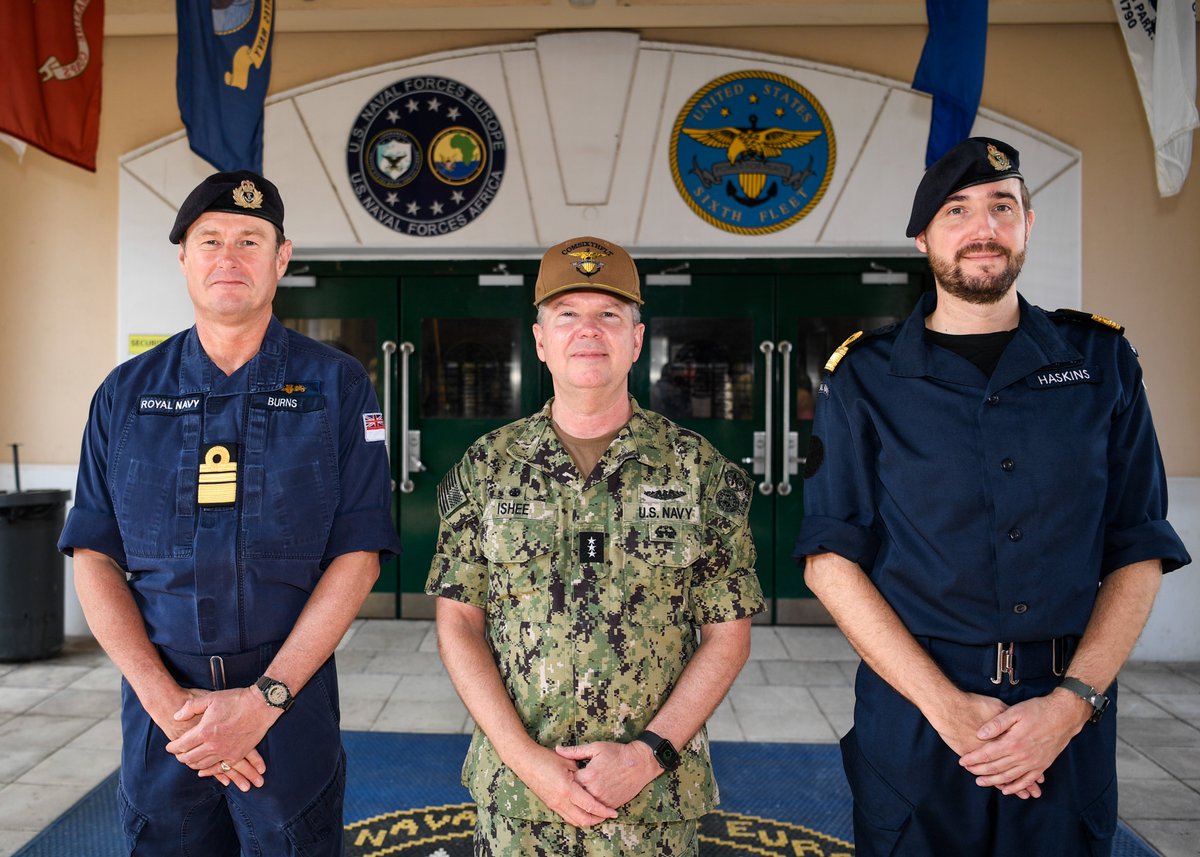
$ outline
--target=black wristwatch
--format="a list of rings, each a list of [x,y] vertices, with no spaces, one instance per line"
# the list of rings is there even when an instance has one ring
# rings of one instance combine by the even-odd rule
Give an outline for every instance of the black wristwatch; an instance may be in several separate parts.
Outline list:
[[[667,771],[673,771],[679,767],[681,761],[681,757],[669,740],[649,731],[644,731],[634,739],[646,744],[650,747],[655,758],[661,767]]]
[[[1059,686],[1064,689],[1079,696],[1092,707],[1093,711],[1090,719],[1090,723],[1099,723],[1109,704],[1109,698],[1077,678],[1067,676],[1062,681]]]
[[[256,686],[260,691],[267,704],[285,712],[293,705],[294,698],[289,689],[284,683],[263,675],[256,682]]]

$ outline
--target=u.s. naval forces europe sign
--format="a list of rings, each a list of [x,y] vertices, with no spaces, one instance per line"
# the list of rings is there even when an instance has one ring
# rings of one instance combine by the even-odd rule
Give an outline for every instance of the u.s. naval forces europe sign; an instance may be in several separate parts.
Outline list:
[[[821,199],[833,175],[836,157],[836,143],[831,123],[820,103],[808,90],[784,76],[766,71],[741,71],[714,79],[694,94],[679,113],[670,138],[670,166],[677,189],[692,210],[712,225],[730,232],[750,235],[777,232],[806,216]]]
[[[380,91],[362,108],[352,128],[347,146],[347,163],[352,191],[368,213],[382,225],[412,237],[444,235],[466,226],[481,215],[497,194],[505,168],[505,138],[499,119],[488,103],[478,93],[456,81],[434,75],[402,79]]]

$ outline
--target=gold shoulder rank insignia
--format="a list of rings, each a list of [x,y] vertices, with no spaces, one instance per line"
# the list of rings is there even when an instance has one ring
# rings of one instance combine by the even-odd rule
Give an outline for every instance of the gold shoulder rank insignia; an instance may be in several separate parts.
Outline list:
[[[306,387],[301,384],[285,384],[281,389],[285,394],[290,395],[294,393],[302,393],[306,391]]]
[[[864,335],[864,331],[860,330],[848,337],[833,353],[829,358],[824,367],[824,371],[831,374],[835,371],[839,363],[849,351],[852,344],[859,340]]]
[[[1088,322],[1109,328],[1115,331],[1119,334],[1123,334],[1125,329],[1122,325],[1111,319],[1098,315],[1072,309],[1060,308],[1052,314],[1070,321],[1081,322]]]

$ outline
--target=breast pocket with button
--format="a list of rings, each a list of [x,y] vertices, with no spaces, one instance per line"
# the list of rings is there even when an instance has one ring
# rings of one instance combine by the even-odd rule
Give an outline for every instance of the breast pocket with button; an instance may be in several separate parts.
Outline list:
[[[130,413],[113,465],[114,508],[127,556],[154,559],[188,557],[192,551],[196,483],[194,469],[198,418],[193,414],[170,416]]]
[[[243,528],[247,555],[266,558],[319,559],[324,553],[338,501],[337,450],[321,397],[314,397],[304,410],[281,410],[263,406],[257,397],[252,402],[247,440]]]
[[[482,531],[482,550],[492,567],[489,597],[504,599],[502,613],[508,618],[529,622],[545,622],[549,620],[553,603],[551,585],[557,528],[556,522],[501,518],[484,520]]]
[[[634,624],[653,626],[685,624],[691,621],[687,609],[690,580],[689,566],[699,557],[700,543],[698,528],[692,524],[652,522],[637,523],[628,532],[625,548],[626,562],[623,576],[626,608]]]

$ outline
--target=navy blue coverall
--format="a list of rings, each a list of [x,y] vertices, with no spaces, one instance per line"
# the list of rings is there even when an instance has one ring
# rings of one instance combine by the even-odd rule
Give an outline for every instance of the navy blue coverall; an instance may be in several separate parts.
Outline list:
[[[1120,332],[1087,319],[1043,311],[1020,298],[1020,325],[989,378],[969,360],[926,340],[925,323],[938,298],[930,291],[904,323],[874,332],[855,344],[819,387],[805,486],[805,515],[795,557],[832,552],[858,564],[911,632],[957,687],[998,698],[1009,704],[1052,692],[1090,617],[1102,577],[1131,563],[1159,558],[1167,572],[1191,561],[1181,541],[1166,519],[1166,479],[1135,352]],[[856,854],[1089,855],[1108,854],[1116,825],[1115,699],[1100,724],[1088,723],[1047,771],[1042,798],[1025,800],[978,786],[918,710],[863,664],[856,680],[855,726],[842,740],[844,765],[855,799]],[[1014,643],[1016,674],[996,682],[998,644]]]
[[[151,640],[181,687],[214,690],[210,656],[219,655],[226,687],[248,687],[263,673],[293,626],[326,567],[340,554],[378,550],[383,560],[400,549],[391,517],[390,481],[380,411],[370,379],[356,359],[285,328],[273,317],[257,355],[228,378],[209,360],[193,327],[115,368],[96,393],[84,437],[75,502],[58,545],[66,554],[82,547],[108,555],[129,573],[128,583]],[[257,747],[268,767],[264,786],[245,793],[201,777],[164,750],[167,739],[123,680],[123,746],[119,802],[130,853],[156,855],[300,854],[341,855],[345,761],[340,738],[337,678],[332,656],[304,687]]]

